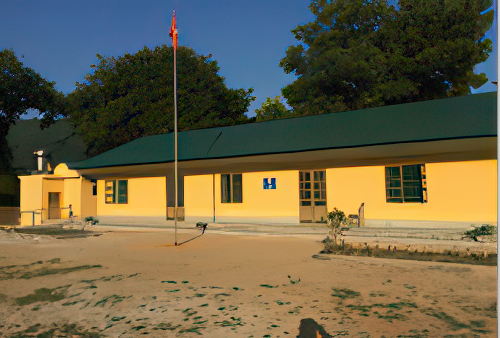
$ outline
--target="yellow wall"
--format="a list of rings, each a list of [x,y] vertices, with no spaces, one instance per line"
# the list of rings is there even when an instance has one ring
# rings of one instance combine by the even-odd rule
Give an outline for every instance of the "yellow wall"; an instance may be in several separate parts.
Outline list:
[[[347,214],[356,213],[361,203],[365,202],[365,219],[370,220],[410,220],[451,222],[492,223],[497,223],[497,160],[486,160],[484,161],[473,161],[438,163],[431,163],[425,164],[427,180],[428,203],[387,203],[385,189],[385,166],[327,169],[327,202],[329,211],[336,207]]]
[[[76,170],[70,170],[65,163],[59,163],[54,170],[54,176],[65,177],[73,177],[77,178],[80,177],[80,176]]]
[[[243,173],[242,178],[243,203],[221,203],[221,174],[215,174],[215,222],[256,222],[279,223],[299,223],[299,178],[298,171],[276,171],[274,172],[263,172]],[[213,216],[213,190],[212,175],[203,175],[185,177],[184,187],[185,191],[184,197],[186,221],[204,221],[211,220]],[[276,178],[276,189],[263,189],[263,178]]]
[[[33,220],[32,217],[32,213],[25,213],[25,211],[31,211],[36,210],[38,213],[42,207],[42,175],[33,175],[31,176],[20,176],[20,195],[21,225],[32,225]],[[41,225],[41,215],[36,213],[35,218],[35,225]]]
[[[184,203],[185,217],[186,221],[196,221],[213,222],[213,199],[213,175],[197,175],[195,176],[184,176]],[[220,174],[219,176],[219,183],[220,181]]]
[[[124,204],[105,204],[105,181],[100,179],[97,183],[97,216],[161,216],[166,219],[166,177],[152,177],[150,178],[134,178],[128,179],[128,203]]]
[[[89,180],[80,177],[81,183],[81,201],[82,201],[80,214],[75,214],[81,217],[80,218],[90,217],[90,216],[94,217],[97,216],[97,196],[93,196],[93,183]]]
[[[69,218],[69,206],[71,203],[72,207],[73,215],[78,218],[81,218],[81,206],[82,202],[81,195],[81,178],[67,178],[63,180],[63,189],[62,203],[61,207],[65,209],[61,209],[61,218]]]

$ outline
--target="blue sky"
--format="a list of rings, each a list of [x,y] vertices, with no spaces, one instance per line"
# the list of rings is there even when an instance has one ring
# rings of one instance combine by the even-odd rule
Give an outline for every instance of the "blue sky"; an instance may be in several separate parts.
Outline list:
[[[50,81],[55,81],[57,89],[65,93],[72,92],[75,82],[82,82],[84,75],[90,72],[90,65],[97,62],[96,55],[119,56],[127,52],[134,53],[146,45],[151,48],[164,43],[170,45],[172,41],[168,35],[172,16],[172,9],[176,9],[180,45],[188,45],[200,54],[211,54],[220,66],[219,74],[225,77],[227,86],[233,88],[254,88],[254,94],[257,98],[249,108],[249,117],[269,97],[280,95],[282,88],[295,80],[295,76],[285,74],[278,65],[288,46],[297,43],[290,30],[299,25],[315,19],[308,9],[309,0],[258,0],[250,1],[228,0],[127,0],[74,1],[70,0],[0,0],[0,49],[12,47],[18,56],[24,55],[22,62],[36,71]],[[496,21],[486,36],[494,41],[494,50],[486,63],[477,66],[476,72],[485,72],[489,78],[488,83],[475,92],[495,91],[497,87],[489,82],[497,79],[497,41]]]

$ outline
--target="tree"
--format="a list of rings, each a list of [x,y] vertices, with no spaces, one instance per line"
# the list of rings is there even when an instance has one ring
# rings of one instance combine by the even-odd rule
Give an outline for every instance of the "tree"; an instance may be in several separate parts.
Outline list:
[[[42,119],[41,127],[44,128],[49,126],[58,117],[64,115],[64,95],[54,88],[55,83],[48,81],[32,69],[23,65],[18,59],[12,49],[5,49],[0,52],[0,171],[4,172],[8,172],[10,168],[11,155],[7,144],[6,137],[11,125],[16,123],[17,120],[30,109],[37,109]]]
[[[287,109],[285,105],[280,101],[280,96],[276,96],[273,100],[269,96],[263,104],[262,102],[261,108],[255,110],[256,116],[256,121],[263,121],[282,118],[289,117],[293,116],[293,112]]]
[[[76,83],[76,90],[68,95],[69,112],[74,125],[88,147],[88,155],[93,156],[143,136],[154,135],[171,132],[174,128],[173,75],[173,49],[164,45],[152,50],[146,47],[134,54],[128,54],[118,57],[104,57],[97,55],[100,63],[91,66],[93,72],[86,75],[84,83]],[[231,125],[244,122],[247,118],[244,114],[254,97],[250,96],[254,89],[230,89],[225,86],[223,77],[217,74],[219,68],[216,61],[211,60],[211,55],[205,56],[196,54],[191,48],[180,46],[177,51],[178,119],[179,131],[217,126]]]
[[[317,20],[297,27],[291,31],[300,44],[289,47],[280,65],[286,73],[294,73],[299,77],[296,81],[282,89],[282,93],[294,110],[301,114],[314,114],[350,110],[470,94],[470,87],[478,88],[487,81],[485,74],[473,74],[474,66],[486,60],[492,49],[490,40],[482,38],[492,23],[494,15],[493,10],[480,14],[491,6],[491,0],[399,0],[397,9],[383,0],[313,0],[309,7]]]

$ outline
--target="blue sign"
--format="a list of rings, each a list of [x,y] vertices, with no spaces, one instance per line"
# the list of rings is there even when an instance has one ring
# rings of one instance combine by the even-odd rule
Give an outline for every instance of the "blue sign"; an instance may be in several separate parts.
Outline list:
[[[276,178],[264,178],[263,181],[263,189],[276,189]]]

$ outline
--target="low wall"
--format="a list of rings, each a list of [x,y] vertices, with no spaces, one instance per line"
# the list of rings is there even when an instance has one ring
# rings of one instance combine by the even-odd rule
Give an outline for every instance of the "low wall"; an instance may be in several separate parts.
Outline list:
[[[18,207],[0,207],[0,225],[19,225],[20,223],[20,208]]]

